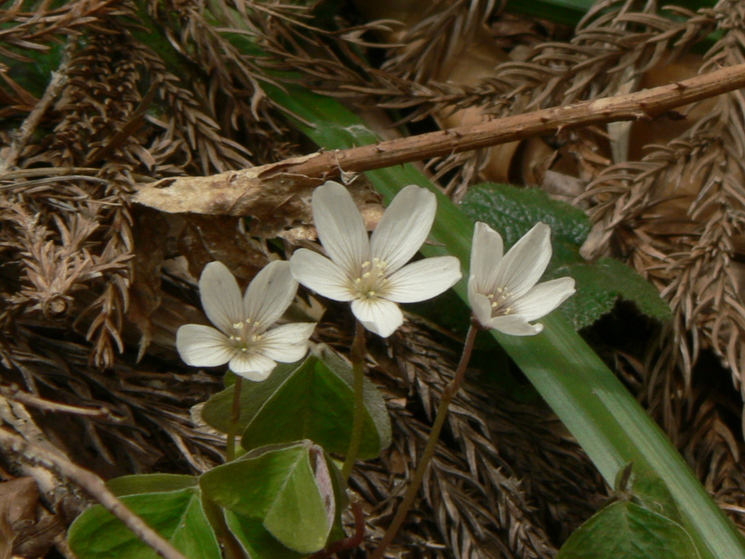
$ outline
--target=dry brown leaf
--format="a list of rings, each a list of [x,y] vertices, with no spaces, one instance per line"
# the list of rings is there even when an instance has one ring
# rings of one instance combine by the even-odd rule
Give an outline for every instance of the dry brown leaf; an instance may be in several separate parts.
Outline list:
[[[27,557],[39,557],[45,555],[53,544],[52,540],[64,529],[62,523],[43,509],[40,502],[40,494],[35,480],[30,477],[22,477],[0,483],[0,559],[8,559],[15,555]]]
[[[279,163],[237,171],[232,171],[208,177],[185,177],[164,179],[158,182],[142,185],[134,197],[135,202],[168,213],[189,213],[220,216],[250,216],[256,219],[251,226],[252,233],[267,238],[279,236],[295,240],[315,238],[304,225],[312,223],[312,211],[310,201],[313,190],[323,180],[304,177],[295,178],[287,174],[271,176],[284,167],[312,160],[318,154],[312,154],[299,158],[291,158]],[[347,186],[354,200],[361,209],[368,228],[373,229],[382,215],[380,198],[364,179],[358,178],[351,181]]]

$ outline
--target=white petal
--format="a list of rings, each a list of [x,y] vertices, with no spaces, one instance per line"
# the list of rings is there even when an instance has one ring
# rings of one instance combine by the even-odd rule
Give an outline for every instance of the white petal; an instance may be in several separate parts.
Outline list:
[[[234,276],[225,265],[220,262],[211,262],[204,269],[199,281],[200,294],[203,307],[206,314],[210,321],[222,331],[226,333],[232,332],[232,325],[245,319],[243,301],[238,284]]]
[[[482,222],[477,222],[475,227],[471,253],[470,274],[475,277],[475,291],[484,294],[494,293],[497,287],[496,280],[498,271],[503,255],[503,241],[501,235],[495,231],[488,225]]]
[[[409,185],[400,191],[386,210],[371,238],[371,254],[387,264],[389,271],[394,271],[400,268],[414,256],[426,239],[430,231],[435,216],[437,203],[435,195],[428,190],[414,185]]]
[[[297,282],[292,276],[289,262],[279,261],[274,261],[265,266],[256,276],[249,286],[244,297],[245,317],[260,323],[259,332],[274,324],[284,313],[294,299],[297,289]]]
[[[232,372],[251,381],[263,381],[269,376],[276,366],[276,362],[261,354],[250,352],[238,352],[230,362],[229,367]]]
[[[484,295],[473,290],[472,287],[475,282],[473,275],[469,281],[469,282],[469,303],[475,317],[481,325],[486,328],[490,328],[491,316],[492,312],[491,301]]]
[[[573,278],[568,277],[564,277],[539,284],[526,294],[514,302],[511,311],[523,317],[528,321],[533,321],[546,315],[555,309],[570,296],[575,292],[575,282]]]
[[[495,281],[498,286],[503,287],[508,291],[514,300],[526,293],[537,283],[545,270],[551,258],[552,252],[550,241],[550,226],[539,222],[511,248],[504,257],[501,264]]]
[[[444,256],[425,259],[405,266],[396,272],[388,279],[389,283],[384,292],[386,298],[399,303],[409,303],[423,301],[437,296],[453,286],[462,276],[459,260],[452,256]]]
[[[334,300],[347,302],[354,300],[357,296],[353,289],[353,285],[347,274],[336,264],[327,258],[307,249],[298,249],[293,255],[290,261],[292,275],[300,283],[319,294]]]
[[[505,334],[517,336],[531,336],[540,333],[543,329],[543,324],[530,324],[522,317],[518,315],[508,315],[506,316],[499,316],[492,318],[489,322],[488,327],[499,331]]]
[[[183,361],[189,366],[204,366],[209,367],[223,365],[229,361],[236,354],[236,350],[230,343],[226,336],[214,328],[203,325],[188,324],[178,328],[176,344],[178,351]]]
[[[264,333],[263,338],[256,350],[274,361],[285,363],[291,363],[303,358],[307,352],[308,348],[308,340],[316,327],[316,323],[294,323],[280,326]]]
[[[349,274],[358,274],[362,263],[370,258],[369,242],[366,228],[361,215],[351,196],[345,187],[333,181],[329,181],[314,190],[312,198],[312,205],[315,224],[321,241],[331,259]]]
[[[359,299],[354,301],[351,306],[353,312],[356,317],[368,330],[385,338],[389,337],[403,322],[403,316],[401,311],[396,303],[383,298],[374,298],[370,299]]]

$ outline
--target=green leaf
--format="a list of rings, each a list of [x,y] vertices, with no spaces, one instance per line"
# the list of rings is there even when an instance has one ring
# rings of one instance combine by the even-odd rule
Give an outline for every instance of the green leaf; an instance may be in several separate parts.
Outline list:
[[[301,559],[307,555],[290,550],[278,542],[264,527],[261,519],[247,517],[236,514],[229,510],[224,510],[226,525],[239,542],[250,559]]]
[[[335,520],[337,503],[333,489],[323,479],[321,464],[328,465],[322,450],[308,441],[288,446],[262,449],[232,462],[215,468],[200,477],[200,485],[205,494],[217,504],[241,516],[260,519],[265,529],[284,546],[300,553],[312,553],[321,549],[325,546]]]
[[[107,482],[107,486],[116,496],[120,497],[137,494],[167,492],[180,490],[198,485],[198,479],[193,476],[170,474],[145,474],[143,475],[131,475],[115,478]]]
[[[270,376],[262,382],[246,382],[242,383],[240,403],[240,417],[238,421],[238,432],[245,430],[250,418],[260,411],[262,405],[277,389],[287,377],[297,369],[305,364],[305,360],[300,363],[278,364]],[[208,425],[224,433],[228,433],[228,429],[232,410],[235,376],[232,372],[228,371],[225,376],[226,389],[211,397],[205,404],[201,412],[202,418]]]
[[[660,514],[648,510],[629,501],[619,501],[600,511],[573,533],[560,550],[557,559],[701,559],[691,537],[681,525]]]
[[[545,280],[569,275],[575,279],[577,292],[562,305],[561,312],[578,329],[589,325],[612,309],[618,297],[633,302],[642,313],[663,322],[671,319],[672,314],[669,306],[660,296],[658,291],[644,278],[626,264],[610,258],[602,258],[593,264],[585,263],[574,263],[553,268],[546,274]]]
[[[221,552],[215,535],[204,513],[198,486],[175,491],[141,494],[122,497],[122,502],[133,512],[139,516],[177,549],[190,559],[221,559]],[[97,505],[85,511],[71,526],[68,536],[71,548],[79,559],[149,559],[158,557],[152,549],[143,543],[119,520],[101,506]]]
[[[351,434],[354,402],[351,367],[323,345],[317,351],[318,355],[311,355],[300,365],[278,366],[268,379],[260,383],[244,383],[240,401],[241,411],[239,430],[243,431],[242,446],[249,450],[268,445],[310,439],[331,453],[346,454]],[[364,392],[366,410],[360,454],[361,459],[375,458],[391,443],[390,422],[384,401],[375,387],[366,378]],[[202,409],[203,420],[215,428],[226,433],[235,389],[230,387],[211,398]]]
[[[470,188],[461,204],[461,210],[475,221],[482,221],[488,224],[501,234],[507,245],[512,245],[540,220],[551,227],[554,245],[558,242],[567,242],[579,247],[586,239],[591,229],[590,220],[582,210],[570,205],[553,199],[543,190],[528,188],[520,188],[506,184],[484,183]]]
[[[683,520],[676,502],[665,483],[657,477],[647,472],[640,475],[633,468],[632,462],[618,472],[614,486],[614,494],[617,500],[627,500],[639,505],[650,511],[660,514],[673,521],[680,524]]]

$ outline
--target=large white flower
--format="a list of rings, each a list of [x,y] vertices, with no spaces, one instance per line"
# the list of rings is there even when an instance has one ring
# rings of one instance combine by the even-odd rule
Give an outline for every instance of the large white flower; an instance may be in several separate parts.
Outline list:
[[[468,287],[470,305],[478,322],[484,327],[498,330],[506,334],[522,336],[539,334],[543,328],[542,324],[529,323],[548,314],[575,292],[574,279],[566,277],[549,281],[536,285],[551,259],[550,226],[539,222],[503,256],[503,242],[501,236],[486,224],[478,222],[475,227],[471,257],[471,273]]]
[[[203,325],[189,324],[180,327],[177,333],[177,348],[184,362],[193,366],[218,366],[228,363],[231,371],[250,380],[259,381],[266,379],[278,362],[291,363],[304,357],[308,349],[308,340],[317,324],[313,323],[288,324],[269,329],[284,313],[293,300],[297,290],[297,282],[292,278],[289,262],[276,261],[269,264],[256,275],[242,298],[237,281],[225,265],[219,262],[212,262],[206,266],[199,280],[200,294],[205,314],[218,329]]]
[[[307,249],[297,250],[291,259],[292,272],[297,281],[320,294],[333,300],[350,302],[354,315],[369,330],[383,337],[389,337],[403,322],[403,315],[397,304],[424,301],[440,294],[455,284],[461,277],[460,265],[457,258],[450,256],[429,258],[406,265],[426,240],[435,217],[436,199],[434,194],[415,185],[408,186],[401,190],[388,207],[372,236],[369,238],[362,218],[350,194],[341,184],[330,181],[314,190],[312,200],[313,214],[319,237],[330,259]]]

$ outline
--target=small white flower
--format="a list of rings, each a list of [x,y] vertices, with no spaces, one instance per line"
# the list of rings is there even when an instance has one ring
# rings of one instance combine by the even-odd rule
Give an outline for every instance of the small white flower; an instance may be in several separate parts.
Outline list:
[[[269,329],[282,316],[293,300],[297,289],[297,282],[292,278],[289,262],[274,261],[270,263],[257,274],[242,297],[237,281],[225,265],[219,262],[212,262],[206,266],[199,280],[200,294],[205,314],[218,329],[203,325],[189,324],[180,327],[177,333],[177,348],[184,362],[193,366],[218,366],[228,363],[231,371],[250,380],[259,381],[266,379],[278,362],[291,363],[304,357],[308,349],[308,339],[317,324],[313,323],[288,324]]]
[[[415,185],[408,186],[401,190],[391,203],[370,239],[362,218],[350,194],[342,185],[329,181],[314,191],[312,201],[314,219],[319,238],[330,259],[307,249],[297,250],[291,259],[292,274],[301,284],[332,300],[350,302],[354,315],[367,329],[383,337],[389,337],[403,322],[403,315],[397,304],[419,302],[435,297],[454,285],[462,276],[458,259],[452,256],[429,258],[405,265],[416,253],[427,238],[435,217],[436,201],[434,194]]]
[[[544,325],[528,323],[550,313],[575,292],[573,278],[565,277],[549,281],[536,285],[551,259],[550,226],[539,222],[503,256],[503,242],[501,236],[486,224],[478,222],[475,228],[471,257],[471,273],[468,287],[470,305],[478,322],[486,328],[495,329],[507,334],[520,336],[535,335],[542,331]]]

